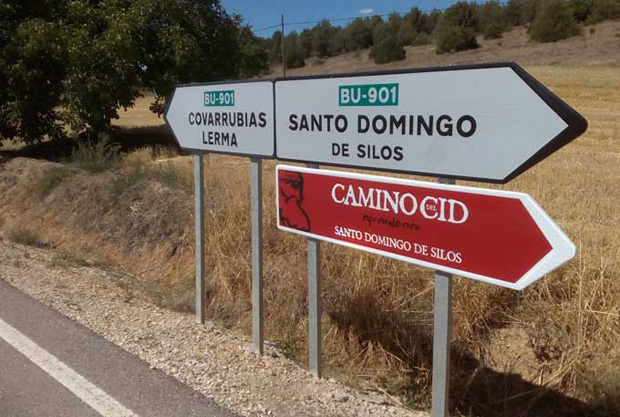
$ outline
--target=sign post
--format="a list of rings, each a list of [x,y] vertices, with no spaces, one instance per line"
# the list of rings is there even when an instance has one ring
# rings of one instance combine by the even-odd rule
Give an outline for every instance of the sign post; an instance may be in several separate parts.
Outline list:
[[[431,417],[449,417],[449,396],[451,363],[450,354],[450,346],[452,331],[452,274],[447,273],[440,271],[435,271],[434,290],[434,317],[433,340],[432,396],[432,413]]]
[[[432,417],[449,417],[449,395],[451,362],[450,355],[450,346],[452,331],[452,274],[447,273],[440,271],[435,271],[434,286],[434,317],[433,340],[432,409]],[[455,185],[454,179],[439,178],[438,183]]]
[[[262,236],[263,236],[262,223],[262,159],[258,158],[251,158],[251,211],[252,223],[251,227],[252,231],[252,305],[253,311],[252,315],[253,321],[253,346],[255,351],[262,355],[264,342],[263,327],[263,259]]]
[[[203,208],[204,194],[203,154],[194,154],[194,183],[195,205],[195,265],[196,309],[196,321],[203,325],[205,321],[206,310],[204,302],[205,288],[205,273],[204,269],[205,265],[204,256],[204,212]]]
[[[321,305],[321,276],[320,253],[320,241],[314,238],[307,238],[308,264],[308,310],[309,348],[309,371],[320,379],[322,375],[322,346],[321,323],[321,316],[322,312]],[[319,165],[309,164],[308,167],[318,169]]]
[[[195,153],[194,158],[195,163],[194,178],[196,186],[196,311],[198,321],[204,323],[204,282],[202,188],[203,182],[202,153],[209,152],[251,157],[252,269],[253,344],[255,351],[263,354],[263,292],[262,285],[263,265],[262,242],[262,159],[274,157],[274,98],[272,81],[241,81],[237,82],[181,85],[176,87],[169,104],[164,117],[180,147]]]
[[[321,324],[321,278],[320,255],[320,242],[314,238],[308,238],[308,298],[309,318],[308,322],[309,330],[309,371],[319,379],[322,375],[322,347]]]

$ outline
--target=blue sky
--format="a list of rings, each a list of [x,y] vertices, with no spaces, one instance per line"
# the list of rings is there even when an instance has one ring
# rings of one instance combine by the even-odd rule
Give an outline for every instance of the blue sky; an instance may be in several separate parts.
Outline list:
[[[407,11],[416,5],[422,10],[442,9],[456,2],[456,0],[419,0],[415,1],[397,0],[321,0],[303,1],[280,0],[220,0],[224,7],[229,13],[238,13],[242,15],[247,23],[251,24],[254,30],[274,25],[279,24],[281,14],[285,14],[285,22],[303,22],[320,20],[324,18],[333,19],[391,13],[395,11]],[[286,26],[285,32],[293,30],[301,31],[305,28],[315,26],[311,24]],[[271,35],[277,28],[255,32],[259,35],[266,37]],[[333,23],[335,24],[342,23],[346,25],[347,21]]]

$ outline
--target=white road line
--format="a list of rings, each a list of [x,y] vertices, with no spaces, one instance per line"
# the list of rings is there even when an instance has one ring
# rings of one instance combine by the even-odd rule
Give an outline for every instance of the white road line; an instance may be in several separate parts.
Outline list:
[[[127,408],[96,386],[24,335],[1,319],[0,320],[0,337],[29,359],[75,395],[104,417],[139,417],[135,413]]]

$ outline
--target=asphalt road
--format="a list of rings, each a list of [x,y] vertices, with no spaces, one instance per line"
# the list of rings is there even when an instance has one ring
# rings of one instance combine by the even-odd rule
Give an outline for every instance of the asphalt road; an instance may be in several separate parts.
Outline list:
[[[0,417],[37,416],[89,417],[94,416],[119,417],[200,416],[235,417],[234,413],[224,410],[208,398],[159,371],[150,369],[149,365],[87,329],[25,295],[4,282],[0,281]]]

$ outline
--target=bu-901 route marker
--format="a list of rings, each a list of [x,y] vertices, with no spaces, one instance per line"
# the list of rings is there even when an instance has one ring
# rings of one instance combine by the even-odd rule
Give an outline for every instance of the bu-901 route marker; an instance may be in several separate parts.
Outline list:
[[[211,152],[251,157],[252,268],[253,341],[255,351],[263,353],[262,236],[262,158],[274,158],[274,98],[272,81],[241,81],[237,82],[181,85],[176,87],[164,116],[180,147],[194,153],[194,176],[196,199],[195,210],[196,236],[196,317],[198,322],[203,323],[205,319],[204,293],[205,289],[204,276],[203,221],[202,199],[203,185],[202,174],[203,170],[202,153]]]
[[[587,126],[586,120],[515,63],[445,67],[374,73],[346,74],[278,79],[275,83],[276,105],[276,150],[278,159],[348,167],[355,167],[502,183],[513,178],[584,132]]]
[[[309,237],[343,245],[446,272],[513,289],[521,290],[575,256],[576,247],[529,195],[522,193],[441,184],[349,173],[279,165],[276,171],[278,190],[278,228]]]

